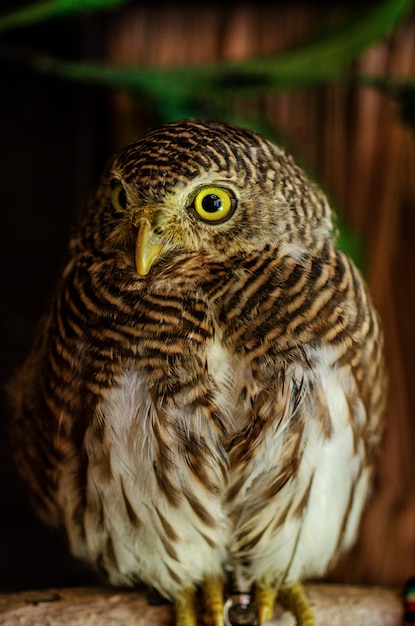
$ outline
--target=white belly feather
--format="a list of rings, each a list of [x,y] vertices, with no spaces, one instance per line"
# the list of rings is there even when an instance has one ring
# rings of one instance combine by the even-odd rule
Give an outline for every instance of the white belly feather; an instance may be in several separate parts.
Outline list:
[[[171,577],[198,583],[206,575],[220,575],[225,564],[237,565],[241,536],[253,535],[263,526],[264,532],[250,552],[242,556],[249,559],[252,580],[266,580],[277,575],[292,580],[324,573],[339,545],[339,534],[343,529],[343,545],[348,545],[354,540],[368,488],[369,473],[362,469],[364,455],[360,442],[356,440],[349,417],[350,401],[354,391],[354,382],[347,370],[338,371],[332,367],[333,351],[318,353],[312,373],[314,384],[320,384],[332,424],[330,436],[324,436],[318,415],[309,415],[304,430],[302,459],[297,475],[283,486],[277,497],[267,502],[258,515],[240,515],[233,529],[222,489],[209,496],[185,474],[188,469],[179,458],[177,471],[184,483],[192,487],[216,520],[216,525],[201,532],[199,520],[185,499],[180,507],[174,507],[157,495],[158,488],[153,469],[157,444],[152,426],[155,408],[149,400],[149,394],[139,373],[131,370],[125,372],[120,386],[105,391],[94,422],[86,433],[85,443],[89,461],[87,480],[87,496],[90,502],[96,500],[105,512],[105,524],[98,524],[94,506],[86,508],[84,541],[69,536],[73,549],[78,555],[93,561],[102,553],[106,542],[111,541],[114,563],[105,563],[112,583],[127,585],[141,579],[173,594],[181,585]],[[232,395],[238,392],[247,375],[246,363],[235,368],[235,357],[231,359],[217,342],[211,349],[209,363],[221,389],[219,401],[230,420],[234,419],[233,429],[238,429],[241,416],[231,414],[238,401]],[[277,429],[269,436],[249,468],[249,480],[241,492],[244,499],[255,497],[255,485],[269,468],[275,467],[283,450],[283,429]],[[96,444],[96,429],[105,424],[105,447],[109,448],[110,478],[103,484],[103,449]],[[163,519],[177,531],[173,556],[163,540],[166,530]],[[355,398],[356,418],[363,423],[366,418],[362,404]],[[137,524],[133,524],[126,508],[126,499],[137,516]],[[282,511],[286,511],[285,522],[276,528],[273,522]],[[301,514],[293,514],[305,497],[308,489],[308,502]],[[314,399],[305,397],[304,402],[312,408]],[[70,516],[72,503],[65,503]],[[198,422],[203,430],[203,416]],[[346,526],[344,519],[349,510]]]

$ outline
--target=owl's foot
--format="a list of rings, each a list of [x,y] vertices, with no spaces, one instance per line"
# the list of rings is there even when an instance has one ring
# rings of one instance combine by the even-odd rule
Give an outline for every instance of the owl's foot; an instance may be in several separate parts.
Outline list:
[[[201,587],[204,599],[205,610],[208,617],[209,626],[224,626],[223,580],[214,578],[207,578],[202,582]],[[197,626],[198,622],[197,617],[197,596],[196,591],[192,589],[188,589],[183,591],[177,599],[175,604],[176,614],[176,626]]]
[[[283,607],[292,613],[296,620],[297,626],[315,626],[315,621],[314,616],[307,600],[303,586],[299,582],[284,586],[278,591],[278,599]],[[274,585],[263,585],[256,588],[255,599],[257,619],[258,626],[265,626],[272,618],[276,594]]]
[[[223,589],[224,584],[222,579],[214,578],[207,578],[202,584],[202,588],[205,606],[205,610],[208,616],[210,626],[224,626],[224,612]]]
[[[292,583],[281,588],[278,593],[278,599],[283,607],[294,615],[297,626],[315,626],[315,619],[303,587],[300,583]],[[223,580],[215,578],[206,578],[201,585],[204,599],[204,606],[209,626],[225,626],[223,594]],[[196,591],[191,588],[182,592],[176,602],[176,626],[197,626],[197,607],[198,603]],[[273,614],[276,593],[274,585],[262,585],[257,587],[255,592],[256,622],[257,626],[266,626],[271,619]],[[241,603],[241,610],[248,615],[249,605]],[[246,619],[239,623],[247,623]],[[226,624],[231,623],[226,620]]]
[[[176,599],[175,604],[176,626],[197,626],[196,594],[195,589],[185,589]]]
[[[283,607],[292,612],[297,622],[297,626],[315,626],[315,619],[304,590],[303,586],[299,583],[292,583],[281,588],[278,594],[278,599]]]
[[[257,586],[255,593],[255,601],[257,618],[258,626],[265,626],[272,617],[274,607],[275,599],[275,585],[269,586]]]

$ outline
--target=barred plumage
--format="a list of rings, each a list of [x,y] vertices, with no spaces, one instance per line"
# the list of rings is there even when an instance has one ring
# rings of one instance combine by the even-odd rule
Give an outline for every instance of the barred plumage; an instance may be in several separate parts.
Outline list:
[[[176,602],[178,626],[195,626],[194,590],[203,587],[216,626],[224,623],[222,595],[234,587],[255,595],[259,625],[270,617],[274,595],[296,600],[298,623],[313,623],[296,583],[306,577],[323,575],[341,552],[353,543],[371,484],[382,427],[385,399],[382,333],[364,283],[352,262],[336,247],[330,209],[324,195],[283,150],[255,133],[229,125],[188,120],[163,126],[122,150],[110,164],[97,191],[86,206],[70,244],[70,255],[50,310],[41,324],[31,353],[11,386],[14,414],[13,435],[18,463],[30,486],[36,508],[47,522],[65,528],[71,552],[95,565],[113,584],[132,585],[142,580]]]

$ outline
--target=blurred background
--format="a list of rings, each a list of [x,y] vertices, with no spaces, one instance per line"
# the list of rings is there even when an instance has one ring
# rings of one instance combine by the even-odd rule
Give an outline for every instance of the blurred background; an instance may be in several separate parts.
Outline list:
[[[359,541],[351,553],[338,564],[329,579],[344,582],[400,585],[415,572],[415,12],[411,1],[255,2],[197,3],[124,2],[120,0],[49,0],[35,5],[14,0],[3,0],[0,15],[0,93],[1,303],[0,528],[0,589],[9,590],[93,583],[93,575],[67,555],[62,539],[43,527],[34,516],[13,465],[8,438],[9,410],[4,386],[28,352],[38,319],[48,304],[63,263],[71,223],[85,198],[97,183],[101,170],[114,150],[162,122],[189,116],[233,121],[262,132],[284,144],[324,188],[338,214],[342,232],[341,245],[355,258],[365,275],[384,324],[391,391],[387,424],[374,494],[366,512]]]

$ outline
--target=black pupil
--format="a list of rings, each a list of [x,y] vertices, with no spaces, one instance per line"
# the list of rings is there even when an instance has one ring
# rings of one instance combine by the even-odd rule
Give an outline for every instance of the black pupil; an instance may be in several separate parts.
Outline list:
[[[124,189],[120,189],[118,196],[118,201],[121,207],[124,209],[126,208],[127,200],[126,193]]]
[[[219,197],[214,194],[209,194],[203,198],[202,203],[203,210],[209,213],[213,213],[222,210],[222,201]]]

